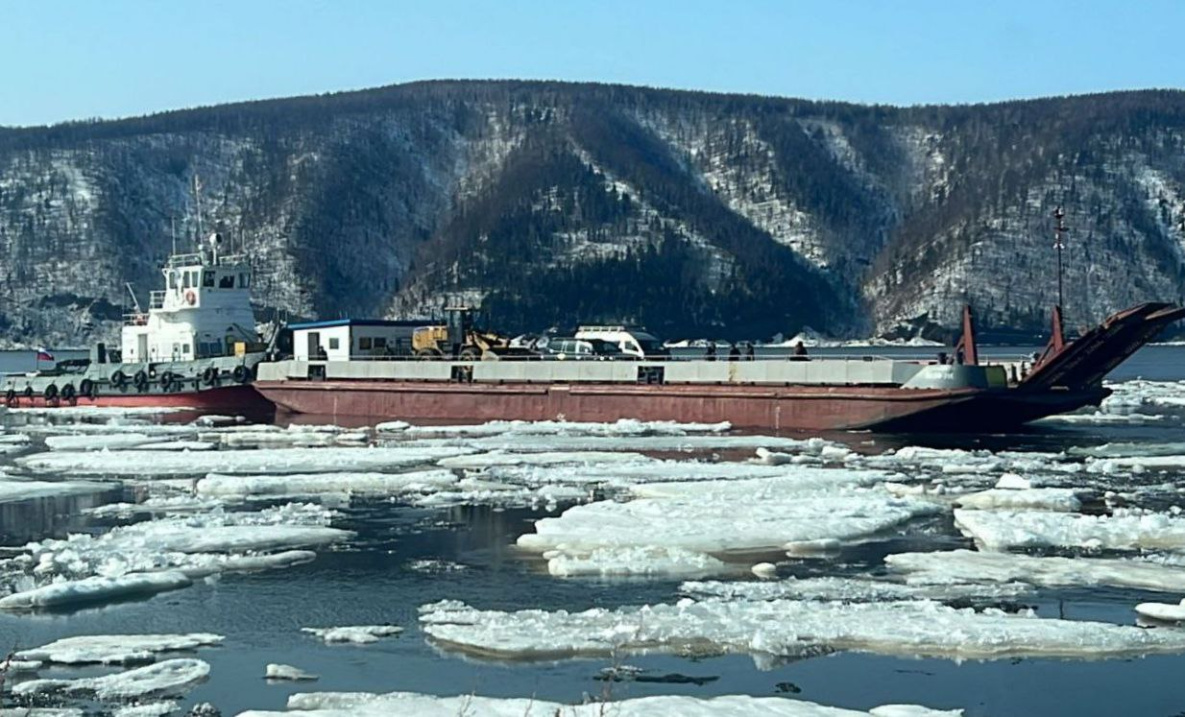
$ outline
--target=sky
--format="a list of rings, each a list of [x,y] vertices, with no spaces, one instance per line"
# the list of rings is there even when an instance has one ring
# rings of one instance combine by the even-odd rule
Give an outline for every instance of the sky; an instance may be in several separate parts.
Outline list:
[[[1185,0],[1094,1],[824,0],[307,0],[0,0],[0,126],[25,126],[99,117],[112,118],[226,102],[360,89],[418,80],[456,78],[562,79],[889,104],[967,103],[1124,89],[1185,87]]]

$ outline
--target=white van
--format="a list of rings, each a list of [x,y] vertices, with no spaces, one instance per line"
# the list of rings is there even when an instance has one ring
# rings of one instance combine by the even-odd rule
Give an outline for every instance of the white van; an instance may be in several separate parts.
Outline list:
[[[669,356],[669,352],[658,338],[642,329],[620,326],[581,326],[575,334],[575,338],[582,339],[600,339],[617,345],[621,350],[625,354],[639,358],[652,358]]]

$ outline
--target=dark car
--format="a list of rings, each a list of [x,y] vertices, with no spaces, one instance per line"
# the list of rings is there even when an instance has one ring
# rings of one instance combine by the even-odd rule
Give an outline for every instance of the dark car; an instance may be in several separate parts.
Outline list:
[[[534,347],[544,358],[588,360],[612,360],[626,358],[619,347],[612,343],[601,339],[580,339],[569,337],[560,337],[550,336],[543,337],[536,341]]]

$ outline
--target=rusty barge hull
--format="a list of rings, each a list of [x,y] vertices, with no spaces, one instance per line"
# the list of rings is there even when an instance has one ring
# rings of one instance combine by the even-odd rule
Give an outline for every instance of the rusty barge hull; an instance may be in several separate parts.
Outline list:
[[[976,389],[904,390],[890,387],[634,386],[431,384],[408,382],[335,381],[258,381],[254,388],[286,412],[336,417],[385,417],[417,422],[443,422],[509,420],[557,420],[607,422],[623,419],[711,423],[727,421],[737,428],[788,431],[875,429],[912,430],[950,430],[958,427],[951,417],[977,417],[972,423],[996,427],[1022,424],[1031,415],[1071,410],[1094,400],[1093,396],[1068,396],[1056,405],[1033,405]]]

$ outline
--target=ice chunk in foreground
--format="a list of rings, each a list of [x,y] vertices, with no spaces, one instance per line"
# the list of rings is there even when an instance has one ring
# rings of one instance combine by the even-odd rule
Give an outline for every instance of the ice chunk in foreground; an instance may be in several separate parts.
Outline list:
[[[1174,550],[1185,549],[1185,520],[1161,513],[1130,515],[1096,516],[1047,512],[955,510],[955,526],[985,549],[1003,551],[1014,549],[1052,547],[1080,547],[1087,545],[1102,549],[1125,550],[1151,549]]]
[[[331,493],[382,495],[431,492],[446,489],[457,482],[457,476],[451,471],[443,469],[402,473],[333,473],[238,476],[211,474],[196,483],[196,493],[208,496],[304,496]]]
[[[294,717],[296,712],[311,717],[390,717],[394,715],[414,715],[418,717],[456,717],[461,714],[481,717],[663,717],[870,717],[960,717],[962,710],[937,711],[914,705],[895,705],[874,708],[869,712],[823,706],[815,703],[778,697],[755,697],[744,695],[733,695],[705,698],[677,695],[669,695],[616,699],[611,702],[571,705],[530,698],[501,698],[467,695],[444,697],[403,692],[384,694],[362,693],[302,693],[289,696],[288,709],[293,712],[251,711],[241,713],[240,717]]]
[[[147,475],[189,475],[211,473],[269,474],[289,471],[293,473],[329,473],[345,471],[379,471],[435,462],[441,459],[469,454],[475,450],[462,446],[436,446],[419,448],[399,447],[301,448],[266,449],[237,451],[229,450],[174,453],[132,450],[115,452],[79,453],[40,453],[18,459],[19,464],[30,471],[90,475],[124,474]]]
[[[910,583],[941,585],[975,582],[1010,583],[1016,581],[1048,587],[1079,586],[1107,586],[1170,592],[1185,592],[1185,569],[1166,567],[1143,561],[1093,558],[1040,557],[1007,553],[984,553],[966,550],[940,552],[905,553],[886,556],[885,561],[892,570],[905,574]]]
[[[76,665],[81,664],[119,664],[154,661],[156,653],[185,650],[218,645],[225,639],[221,635],[202,633],[185,634],[134,634],[112,635],[86,635],[64,638],[40,647],[19,651],[16,656],[21,659],[36,660],[51,663]]]
[[[305,671],[290,665],[271,663],[266,666],[265,678],[269,680],[304,681],[313,681],[318,679],[317,675]]]
[[[957,609],[930,601],[851,603],[779,600],[761,601],[684,600],[677,603],[578,612],[533,610],[510,612],[476,610],[454,600],[421,606],[421,628],[440,648],[488,657],[549,659],[645,652],[747,653],[797,657],[816,649],[851,650],[881,654],[960,659],[993,659],[1019,657],[1110,658],[1185,651],[1185,630],[1149,630],[1103,623],[1038,618],[1030,614],[1015,615],[996,610]]]
[[[137,697],[158,694],[178,694],[206,678],[210,669],[205,661],[194,659],[172,659],[119,673],[99,677],[72,679],[42,679],[18,683],[12,687],[12,693],[20,695],[29,695],[41,693],[61,693],[73,695],[92,695],[101,700]]]
[[[55,608],[71,605],[116,600],[130,597],[145,596],[189,586],[193,582],[185,575],[174,570],[148,573],[129,573],[119,577],[95,577],[57,582],[30,590],[19,592],[0,598],[0,610],[28,610],[42,608]]]
[[[402,627],[390,625],[380,625],[378,626],[348,626],[325,628],[300,628],[304,632],[312,634],[329,643],[342,643],[365,644],[377,642],[380,638],[397,635],[403,631]]]

